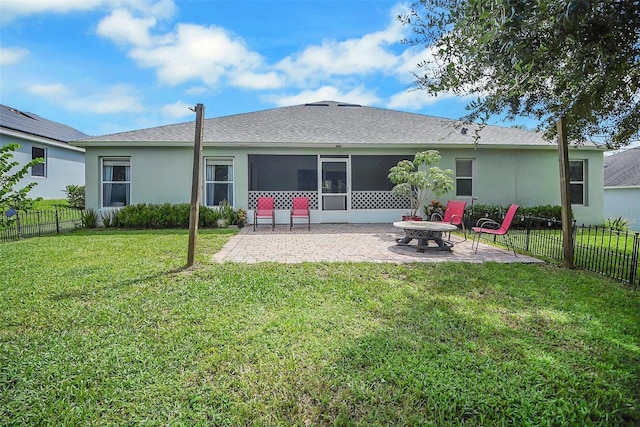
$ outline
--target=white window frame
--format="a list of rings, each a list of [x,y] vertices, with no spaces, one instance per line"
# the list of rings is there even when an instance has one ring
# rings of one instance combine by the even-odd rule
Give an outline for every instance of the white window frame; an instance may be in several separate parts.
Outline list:
[[[475,177],[474,179],[475,171],[475,159],[471,158],[455,158],[455,164],[456,168],[455,172],[456,196],[459,197],[473,197],[475,193]],[[471,176],[462,176],[458,174],[458,161],[467,161],[471,162]],[[471,194],[458,194],[458,179],[471,180]]]
[[[208,205],[209,196],[208,191],[209,184],[215,185],[216,184],[231,184],[231,201],[227,200],[233,208],[236,199],[235,192],[236,188],[235,183],[235,172],[236,170],[233,157],[206,157],[204,160],[204,196],[203,205],[210,207],[216,207],[220,205]],[[231,172],[229,178],[230,180],[225,181],[207,180],[208,176],[207,167],[211,165],[215,166],[218,165],[231,166]],[[214,172],[213,178],[215,178],[215,174]]]
[[[31,161],[41,157],[35,157],[33,151],[35,149],[40,149],[45,153],[41,156],[45,160],[42,164],[31,166],[31,176],[38,178],[47,178],[47,148],[35,145],[31,146]],[[37,167],[42,166],[42,174],[36,174],[34,171],[34,166]]]
[[[588,206],[587,193],[587,185],[586,181],[587,171],[587,161],[583,159],[576,159],[568,161],[571,163],[582,163],[582,180],[574,180],[570,177],[570,185],[582,185],[582,203],[575,203],[571,200],[571,205],[576,206]]]
[[[128,203],[127,201],[121,206],[126,206],[131,204],[131,191],[132,187],[131,172],[131,157],[105,157],[101,158],[100,167],[100,204],[101,208],[114,207],[113,203],[112,205],[104,206],[104,190],[105,184],[128,184]],[[118,163],[122,163],[118,166],[128,166],[128,180],[122,181],[109,181],[104,179],[104,166],[110,166],[110,162],[112,167]],[[119,204],[115,207],[121,207]]]

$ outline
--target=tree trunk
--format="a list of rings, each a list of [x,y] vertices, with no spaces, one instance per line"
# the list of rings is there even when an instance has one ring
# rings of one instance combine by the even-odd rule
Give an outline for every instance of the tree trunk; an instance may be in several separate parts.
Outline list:
[[[564,258],[564,267],[574,269],[573,234],[573,227],[571,206],[570,193],[569,159],[568,156],[568,143],[566,131],[566,124],[562,116],[557,123],[558,143],[558,149],[560,172],[560,189],[561,197],[562,219],[563,250]]]

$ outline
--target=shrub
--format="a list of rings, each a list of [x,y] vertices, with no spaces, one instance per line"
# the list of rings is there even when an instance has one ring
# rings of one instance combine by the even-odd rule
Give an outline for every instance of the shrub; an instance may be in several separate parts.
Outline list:
[[[112,221],[112,217],[110,212],[106,212],[101,214],[102,222],[105,228],[109,228],[111,225]]]
[[[126,206],[118,211],[117,222],[119,227],[144,229],[149,228],[153,229],[174,228],[188,228],[191,208],[190,204],[143,204],[139,204]],[[237,215],[231,206],[229,205],[217,209],[201,206],[199,209],[199,226],[213,228],[217,226],[217,220],[224,217],[230,225],[235,222]],[[110,220],[115,227],[113,216]]]
[[[520,207],[517,212],[511,227],[521,229],[539,226],[541,219],[549,220],[547,227],[561,229],[561,223],[562,213],[561,206],[555,205],[541,205],[530,207]],[[473,211],[469,205],[465,211],[465,215],[469,218],[469,222],[474,226],[479,218],[489,218],[499,223],[501,223],[505,214],[509,206],[495,205],[485,205],[479,204],[473,206]]]
[[[112,210],[114,211],[105,212],[101,214],[102,221],[105,228],[109,228],[111,227],[115,228],[119,228],[121,224],[120,223],[119,211],[117,210]]]
[[[97,213],[95,210],[91,209],[86,209],[88,210],[83,211],[81,218],[82,224],[85,227],[90,228],[94,228],[96,227],[97,219]]]
[[[235,224],[237,217],[233,209],[229,203],[224,199],[220,204],[218,209],[219,211],[219,217],[225,220],[228,225]]]
[[[64,191],[67,196],[67,200],[70,207],[78,209],[85,209],[85,186],[73,185],[67,185]]]
[[[610,229],[614,231],[618,231],[622,232],[629,231],[629,229],[628,220],[621,216],[617,218],[609,218],[606,220],[605,227]]]

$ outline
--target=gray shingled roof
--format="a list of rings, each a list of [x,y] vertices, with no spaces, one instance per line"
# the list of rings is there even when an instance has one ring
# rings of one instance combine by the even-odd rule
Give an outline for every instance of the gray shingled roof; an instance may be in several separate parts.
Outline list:
[[[203,143],[216,144],[300,145],[313,144],[433,144],[462,145],[473,144],[474,125],[463,125],[470,130],[463,135],[459,121],[418,114],[330,101],[322,102],[292,106],[208,119],[204,123]],[[73,143],[80,146],[103,145],[107,143],[131,145],[137,143],[193,143],[195,130],[194,122],[190,122],[95,137]],[[513,128],[488,126],[481,131],[480,145],[523,145],[550,146],[539,133]]]
[[[610,156],[605,157],[604,182],[605,187],[628,186],[640,186],[640,147],[626,150]]]
[[[17,131],[32,135],[43,137],[62,142],[67,142],[89,137],[86,134],[73,128],[41,117],[33,113],[23,112],[11,107],[0,104],[0,127]]]

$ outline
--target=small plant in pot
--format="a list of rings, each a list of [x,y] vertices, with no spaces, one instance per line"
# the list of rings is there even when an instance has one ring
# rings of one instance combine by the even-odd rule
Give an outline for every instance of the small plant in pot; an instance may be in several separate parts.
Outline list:
[[[220,203],[218,211],[219,211],[219,216],[217,220],[217,224],[219,228],[226,228],[233,221],[234,215],[233,209],[230,204],[226,200],[222,200]]]
[[[237,214],[237,219],[236,223],[238,228],[243,228],[246,224],[247,215],[245,210],[241,209],[238,209]]]
[[[440,197],[454,188],[453,170],[449,169],[444,170],[437,166],[442,157],[437,150],[428,150],[415,154],[413,161],[401,160],[389,170],[388,179],[393,183],[392,194],[396,197],[410,200],[410,214],[401,219],[406,220],[419,220],[423,219],[418,215],[419,210],[430,197]]]

